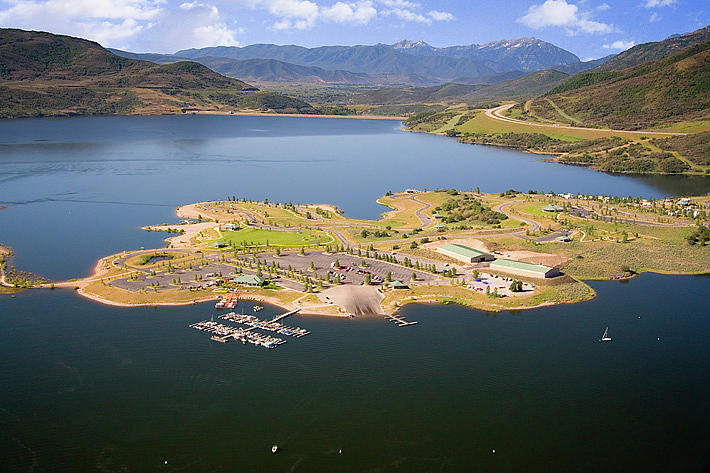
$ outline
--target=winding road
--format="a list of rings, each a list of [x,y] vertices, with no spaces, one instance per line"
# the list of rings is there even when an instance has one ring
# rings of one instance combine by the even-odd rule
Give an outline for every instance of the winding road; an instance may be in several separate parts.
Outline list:
[[[503,113],[518,104],[508,104],[486,110],[485,113],[490,118],[511,123],[527,125],[529,126],[542,127],[566,130],[577,130],[611,132],[617,132],[644,135],[673,136],[676,135],[687,135],[687,133],[673,132],[641,131],[615,130],[614,129],[602,128],[577,127],[565,125],[550,124],[534,123],[516,119],[503,115]]]

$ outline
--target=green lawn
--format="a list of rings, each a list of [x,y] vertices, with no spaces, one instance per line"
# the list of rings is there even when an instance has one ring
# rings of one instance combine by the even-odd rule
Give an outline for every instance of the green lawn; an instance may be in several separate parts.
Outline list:
[[[589,130],[574,130],[562,128],[544,127],[535,126],[531,124],[517,123],[507,122],[491,118],[482,113],[478,113],[475,118],[469,120],[462,125],[455,128],[459,131],[465,133],[506,133],[510,132],[519,133],[537,133],[542,134],[565,141],[573,142],[588,139],[602,138],[612,136],[619,136],[623,138],[637,139],[640,135],[615,131]]]
[[[335,242],[335,239],[330,235],[321,231],[284,231],[250,228],[246,228],[236,231],[222,231],[223,238],[219,241],[229,244],[234,244],[240,247],[245,241],[247,245],[266,245],[267,243],[272,246],[312,246],[320,244],[326,244]]]

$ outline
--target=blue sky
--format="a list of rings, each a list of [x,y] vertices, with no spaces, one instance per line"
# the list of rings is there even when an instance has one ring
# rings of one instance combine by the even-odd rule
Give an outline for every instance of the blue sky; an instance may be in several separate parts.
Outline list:
[[[708,25],[710,21],[710,2],[702,0],[509,0],[501,2],[490,0],[131,0],[0,0],[0,26],[42,30],[93,39],[105,46],[140,52],[173,52],[182,48],[222,45],[244,45],[258,43],[297,44],[306,46],[393,43],[402,39],[423,40],[435,46],[477,43],[531,36],[553,43],[574,53],[584,60],[618,52],[635,44],[662,39],[674,33],[688,32]]]

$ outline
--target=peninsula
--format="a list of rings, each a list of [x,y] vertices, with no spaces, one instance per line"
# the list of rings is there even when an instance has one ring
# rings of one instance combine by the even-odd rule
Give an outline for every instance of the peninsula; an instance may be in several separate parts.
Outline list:
[[[91,277],[61,282],[28,284],[34,287],[71,287],[84,296],[106,304],[124,306],[189,304],[203,301],[235,298],[265,302],[305,313],[339,316],[373,313],[391,316],[407,303],[455,303],[490,311],[513,310],[588,300],[596,294],[583,280],[625,279],[645,271],[682,274],[702,274],[710,269],[710,233],[705,223],[709,215],[710,196],[653,201],[609,196],[523,193],[512,190],[497,194],[453,190],[420,191],[414,189],[385,195],[378,202],[393,209],[376,220],[347,219],[338,208],[328,205],[257,202],[230,196],[223,200],[189,204],[177,208],[178,223],[145,226],[144,230],[169,232],[165,248],[126,251],[99,259]]]

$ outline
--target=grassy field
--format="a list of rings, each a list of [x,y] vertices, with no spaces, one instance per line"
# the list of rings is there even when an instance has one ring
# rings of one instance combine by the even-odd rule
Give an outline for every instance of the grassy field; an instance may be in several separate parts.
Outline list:
[[[394,290],[386,292],[381,305],[387,311],[391,311],[406,304],[428,302],[442,304],[457,304],[487,311],[494,311],[529,308],[548,303],[573,303],[591,299],[595,296],[595,292],[588,285],[570,278],[565,278],[553,284],[547,284],[536,281],[536,292],[530,295],[504,298],[492,298],[482,293],[459,286],[414,286],[407,290]]]
[[[628,133],[616,131],[588,130],[557,129],[553,127],[543,127],[520,123],[507,122],[489,117],[484,113],[478,113],[474,118],[457,127],[457,130],[463,133],[507,133],[511,132],[516,133],[534,133],[543,134],[552,138],[570,142],[614,136],[619,136],[623,138],[632,139],[638,138],[638,134]]]
[[[295,247],[302,246],[316,246],[322,244],[335,243],[334,237],[322,231],[284,231],[250,228],[246,228],[236,231],[226,231],[222,232],[223,238],[217,241],[225,243],[229,245],[242,246],[245,241],[247,246],[257,245],[262,246],[268,245],[273,246]]]
[[[699,120],[697,121],[685,121],[664,125],[657,126],[650,129],[654,131],[662,131],[688,133],[698,133],[710,131],[710,120]]]
[[[184,252],[168,251],[157,251],[153,252],[142,253],[131,257],[126,260],[126,265],[131,266],[142,266],[148,268],[169,261],[173,264],[184,258],[195,256]],[[156,261],[152,263],[147,263],[153,256],[161,258],[167,258],[160,261]]]

